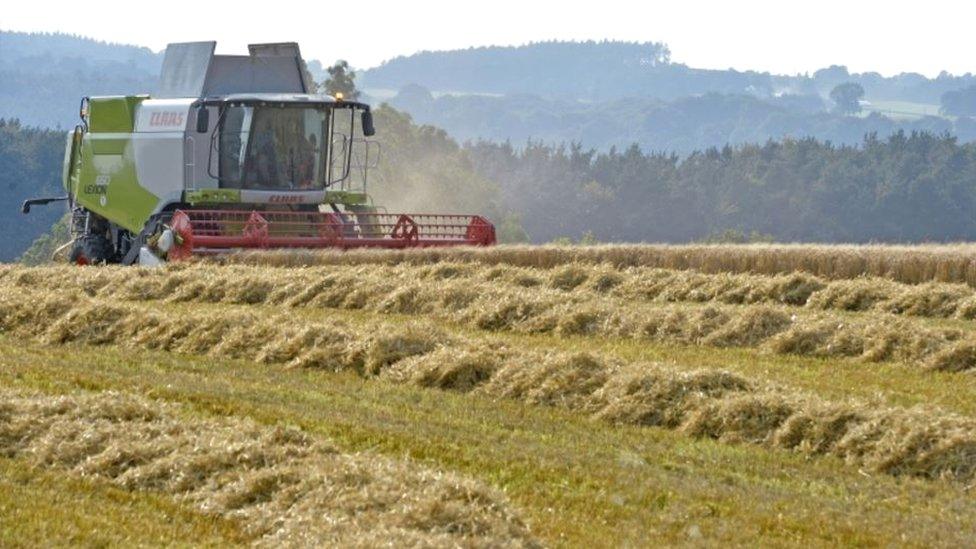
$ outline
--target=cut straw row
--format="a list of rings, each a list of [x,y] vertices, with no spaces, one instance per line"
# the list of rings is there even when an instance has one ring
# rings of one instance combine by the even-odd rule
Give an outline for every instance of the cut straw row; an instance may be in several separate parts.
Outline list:
[[[961,283],[976,287],[976,246],[967,244],[898,246],[894,245],[840,245],[788,244],[706,245],[621,244],[592,246],[501,246],[490,248],[421,249],[397,251],[360,250],[351,252],[331,251],[287,251],[259,252],[222,257],[220,261],[256,265],[293,266],[378,264],[425,264],[459,261],[541,268],[552,268],[571,263],[608,264],[618,267],[652,267],[680,270],[694,270],[706,273],[747,273],[771,275],[801,272],[833,280],[872,276],[912,284],[935,282]]]
[[[976,420],[927,408],[907,409],[870,407],[850,402],[830,402],[718,370],[681,371],[655,364],[634,364],[591,354],[546,353],[444,334],[424,322],[402,328],[386,325],[349,327],[340,322],[312,323],[286,314],[262,316],[252,314],[230,315],[195,310],[177,316],[135,305],[121,305],[72,293],[40,293],[0,291],[0,330],[54,344],[79,343],[156,349],[308,368],[355,371],[365,377],[516,400],[531,404],[564,407],[605,421],[673,429],[691,436],[746,443],[816,455],[833,455],[861,468],[896,475],[971,481],[976,471]]]
[[[464,263],[442,261],[431,265],[405,263],[399,265],[375,264],[372,268],[382,271],[412,270],[418,276],[432,278],[464,278],[529,288],[540,287],[647,301],[740,304],[766,303],[799,306],[825,310],[870,311],[901,315],[940,318],[976,319],[976,290],[962,283],[929,282],[909,284],[878,277],[832,280],[801,272],[774,274],[758,274],[723,272],[714,273],[647,267],[616,267],[607,263],[597,264],[575,262],[546,268],[520,267],[506,264],[490,265],[475,261]],[[238,260],[250,264],[252,256],[244,255]],[[239,261],[228,257],[227,262]]]
[[[881,278],[864,278],[832,281],[802,273],[763,275],[722,273],[716,274],[642,267],[618,269],[606,264],[574,263],[548,269],[481,264],[476,262],[462,263],[445,262],[432,265],[395,265],[339,266],[316,269],[291,269],[300,277],[309,272],[322,274],[347,272],[369,273],[371,278],[397,278],[434,281],[463,279],[472,283],[519,289],[552,289],[597,297],[610,296],[630,300],[657,303],[777,304],[813,309],[877,313],[933,318],[976,319],[976,291],[963,284],[936,283],[904,284]],[[39,270],[35,275],[26,270],[9,268],[0,270],[0,278],[8,274],[32,284],[40,283],[53,287],[64,277],[98,280],[96,272],[60,271],[66,267]],[[110,276],[101,284],[118,283]],[[262,268],[254,267],[250,272],[259,272]],[[230,272],[248,272],[231,268]]]
[[[444,265],[432,267],[385,267],[370,265],[325,268],[281,269],[236,266],[186,265],[154,270],[109,268],[99,269],[48,268],[11,270],[0,281],[0,286],[12,289],[46,288],[51,291],[74,288],[93,296],[134,301],[204,302],[316,308],[363,309],[376,312],[431,316],[482,330],[605,336],[718,347],[752,347],[772,353],[827,357],[850,357],[870,362],[901,361],[940,371],[964,371],[976,368],[976,340],[968,329],[931,326],[921,319],[874,314],[849,314],[780,305],[746,305],[658,303],[592,291],[606,276],[597,268],[588,279],[581,268],[553,271],[549,285],[521,285],[512,282],[525,274],[498,267],[483,267],[484,273],[457,275],[472,265]],[[565,288],[578,288],[583,278],[592,290],[570,291],[550,287],[557,282]],[[784,279],[769,286],[795,288]]]
[[[67,396],[26,395],[0,389],[0,455],[27,460],[35,466],[66,470],[82,476],[100,478],[129,490],[149,490],[169,495],[199,511],[237,521],[244,532],[262,546],[536,546],[527,529],[499,493],[476,482],[450,474],[436,472],[407,460],[395,460],[364,453],[344,453],[295,429],[266,427],[245,419],[204,419],[185,415],[177,406],[119,393],[86,393]]]

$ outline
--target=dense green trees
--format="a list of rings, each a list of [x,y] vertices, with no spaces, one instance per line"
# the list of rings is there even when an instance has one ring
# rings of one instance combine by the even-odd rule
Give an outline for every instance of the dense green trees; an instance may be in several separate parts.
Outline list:
[[[16,120],[0,120],[0,236],[0,261],[10,261],[18,257],[37,236],[45,231],[64,214],[64,205],[58,204],[35,208],[28,217],[20,213],[20,207],[24,199],[41,196],[58,196],[63,194],[61,187],[61,171],[65,140],[65,134],[55,131],[24,127]]]
[[[852,242],[900,242],[976,240],[976,145],[959,145],[954,137],[899,132],[884,140],[870,135],[858,147],[836,146],[812,139],[789,139],[762,144],[707,149],[682,157],[667,153],[644,153],[634,146],[601,154],[575,146],[550,146],[533,142],[518,150],[509,144],[478,142],[467,147],[479,172],[500,185],[503,210],[515,212],[534,241],[546,241],[565,236],[577,239],[590,230],[598,241],[658,241],[677,242],[706,239],[725,234],[760,235],[782,241]]]
[[[347,61],[343,60],[339,60],[332,66],[326,69],[329,76],[322,84],[322,89],[326,94],[335,96],[340,93],[346,100],[357,100],[361,94],[356,88],[355,83],[356,73],[350,67]]]
[[[860,84],[852,82],[846,82],[837,85],[830,91],[830,98],[834,103],[834,111],[841,114],[850,115],[859,113],[862,109],[860,102],[863,98],[865,93],[864,89]]]
[[[948,115],[972,117],[976,116],[976,84],[960,90],[949,91],[942,95],[941,102],[941,112]]]

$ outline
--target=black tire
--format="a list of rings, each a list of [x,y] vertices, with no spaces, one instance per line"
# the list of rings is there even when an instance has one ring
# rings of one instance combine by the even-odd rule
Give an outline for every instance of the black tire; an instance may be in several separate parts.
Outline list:
[[[69,255],[69,262],[81,265],[92,265],[110,263],[115,263],[115,252],[114,247],[109,239],[103,236],[97,235],[88,235],[78,239],[74,244]]]

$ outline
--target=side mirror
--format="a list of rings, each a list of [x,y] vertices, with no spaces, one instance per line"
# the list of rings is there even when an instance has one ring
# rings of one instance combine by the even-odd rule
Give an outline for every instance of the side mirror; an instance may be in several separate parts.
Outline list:
[[[375,131],[372,114],[370,110],[364,110],[361,115],[362,129],[364,136],[369,137],[375,135]]]
[[[197,108],[196,123],[196,129],[197,133],[207,133],[209,129],[209,109],[205,106],[201,106]]]

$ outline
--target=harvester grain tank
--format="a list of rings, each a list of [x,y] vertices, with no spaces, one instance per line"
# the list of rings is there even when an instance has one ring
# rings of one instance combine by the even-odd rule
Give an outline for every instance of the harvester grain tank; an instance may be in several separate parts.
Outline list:
[[[26,214],[32,206],[65,199],[73,220],[69,258],[76,263],[151,264],[203,254],[250,248],[393,248],[495,244],[495,228],[479,215],[389,213],[373,204],[367,192],[368,174],[379,158],[379,144],[369,139],[374,133],[372,114],[367,104],[312,92],[297,43],[251,44],[248,55],[215,55],[215,42],[171,44],[167,47],[158,84],[153,94],[82,98],[80,113],[81,121],[68,136],[63,166],[64,197],[28,200],[22,208]]]

